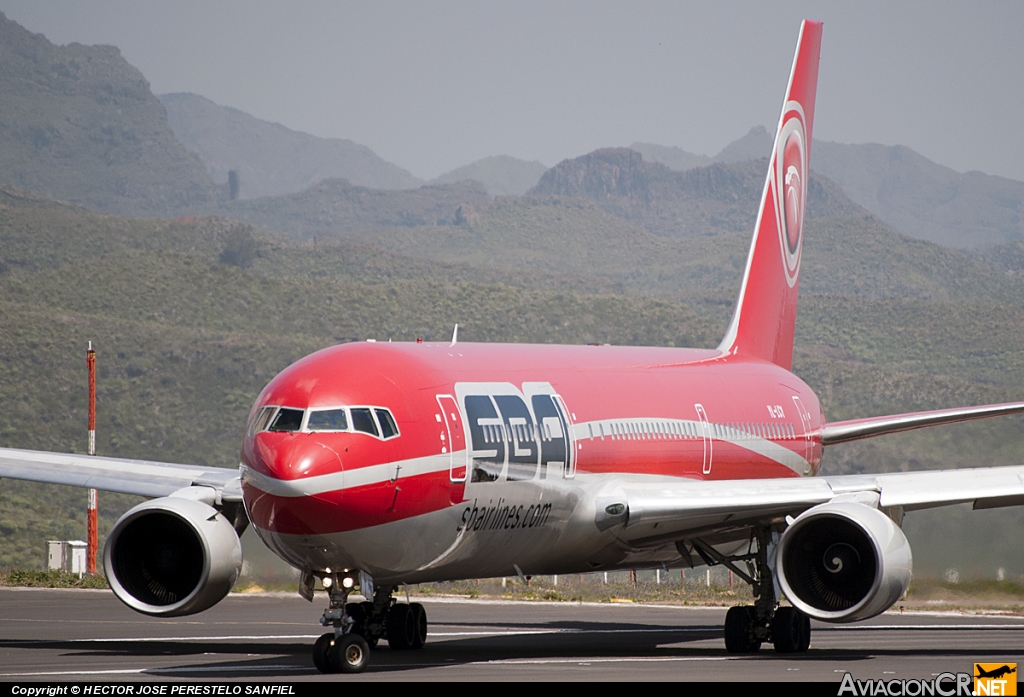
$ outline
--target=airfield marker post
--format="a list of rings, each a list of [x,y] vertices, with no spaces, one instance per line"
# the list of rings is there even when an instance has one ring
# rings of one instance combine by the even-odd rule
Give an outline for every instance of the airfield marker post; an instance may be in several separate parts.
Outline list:
[[[88,493],[87,520],[87,574],[96,575],[96,560],[98,544],[98,490],[89,488]],[[96,414],[96,357],[91,340],[87,352],[88,384],[89,409],[88,414],[88,455],[96,456],[95,418]]]

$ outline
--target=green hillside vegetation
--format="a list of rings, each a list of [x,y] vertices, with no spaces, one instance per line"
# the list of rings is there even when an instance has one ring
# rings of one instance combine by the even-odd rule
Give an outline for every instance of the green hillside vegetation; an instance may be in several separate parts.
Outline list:
[[[1007,275],[1018,276],[1024,273],[1024,240],[1021,240],[994,247],[974,251],[972,255],[977,259]]]
[[[469,179],[481,182],[490,195],[523,195],[537,183],[548,167],[537,161],[525,161],[505,155],[484,158],[441,175],[430,183],[435,184],[445,184]]]
[[[167,121],[175,136],[187,149],[198,156],[217,183],[228,183],[228,172],[233,169],[239,176],[239,198],[245,199],[294,193],[314,185],[325,179],[343,178],[359,186],[383,189],[412,189],[425,183],[405,170],[382,159],[367,147],[345,139],[319,137],[291,130],[281,125],[259,119],[236,109],[221,106],[194,93],[161,94],[159,98],[167,111]]]
[[[161,103],[153,96],[143,75],[123,58],[117,48],[109,46],[53,45],[42,34],[32,34],[0,13],[0,163],[0,183],[24,188],[100,210],[131,215],[163,215],[190,207],[207,205],[216,198],[215,186],[198,159],[176,141]]]
[[[605,288],[686,300],[695,308],[704,306],[726,318],[738,292],[750,240],[750,231],[679,239],[656,235],[602,210],[595,202],[580,198],[532,195],[523,197],[500,197],[479,207],[462,206],[463,224],[392,228],[325,235],[323,239],[350,243],[368,240],[393,254],[476,269],[479,274],[514,275],[542,273],[548,280],[570,277],[582,284],[587,277],[605,279]],[[820,294],[865,299],[904,298],[981,303],[1001,302],[1024,303],[1024,284],[981,260],[957,251],[902,236],[876,218],[863,214],[847,218],[817,218],[808,220],[801,283],[804,294]],[[306,261],[315,268],[328,263],[327,258]]]
[[[28,271],[57,268],[95,257],[103,257],[132,250],[171,250],[217,258],[231,235],[240,230],[252,231],[252,227],[215,218],[182,218],[174,220],[130,219],[92,212],[87,209],[61,203],[21,190],[0,187],[0,217],[3,221],[3,242],[0,246],[0,260],[7,268]],[[280,237],[257,230],[261,244],[270,244]]]
[[[579,198],[533,195],[524,197],[499,197],[493,201],[457,206],[462,223],[441,220],[439,224],[391,226],[346,229],[347,221],[360,216],[340,217],[333,228],[320,228],[319,249],[327,249],[331,243],[372,243],[393,254],[473,268],[477,274],[491,273],[503,277],[513,274],[543,274],[553,281],[569,275],[578,279],[598,277],[615,284],[644,292],[668,294],[684,290],[738,286],[747,243],[746,234],[681,241],[658,236],[601,210],[594,202]],[[251,221],[271,227],[277,218],[269,215],[249,215]],[[312,258],[309,262],[317,267],[325,262]],[[296,227],[284,226],[286,233]],[[695,251],[708,252],[702,257]]]

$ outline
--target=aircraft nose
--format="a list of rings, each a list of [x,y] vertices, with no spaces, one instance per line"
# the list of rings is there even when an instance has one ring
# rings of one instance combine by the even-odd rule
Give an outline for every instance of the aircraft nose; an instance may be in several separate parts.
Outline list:
[[[250,460],[247,464],[258,472],[277,479],[286,481],[339,472],[343,470],[342,462],[338,453],[311,434],[299,434],[263,432],[254,436],[251,448],[246,449],[250,455]]]

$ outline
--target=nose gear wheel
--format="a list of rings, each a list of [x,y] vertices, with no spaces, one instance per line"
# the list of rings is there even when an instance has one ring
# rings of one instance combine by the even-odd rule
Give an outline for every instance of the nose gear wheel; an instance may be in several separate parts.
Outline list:
[[[345,589],[335,578],[328,591],[330,604],[321,618],[321,624],[335,628],[318,638],[313,647],[312,656],[315,667],[322,673],[355,673],[363,671],[368,666],[370,651],[382,639],[386,639],[392,650],[421,649],[426,641],[428,629],[426,611],[420,603],[398,604],[393,597],[394,586],[378,586],[371,599],[360,603],[346,602],[352,589]]]

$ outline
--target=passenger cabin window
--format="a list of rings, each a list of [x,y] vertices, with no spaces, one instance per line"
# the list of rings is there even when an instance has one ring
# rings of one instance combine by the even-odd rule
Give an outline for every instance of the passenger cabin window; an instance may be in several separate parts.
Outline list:
[[[307,424],[307,429],[311,431],[348,431],[348,420],[345,408],[336,408],[338,409],[314,410],[311,411]]]
[[[269,429],[272,432],[292,432],[299,431],[301,427],[304,411],[299,409],[280,408]]]

